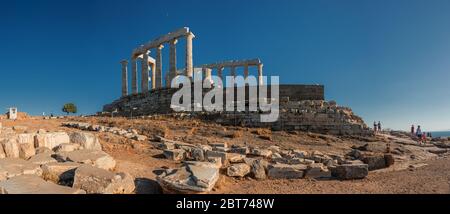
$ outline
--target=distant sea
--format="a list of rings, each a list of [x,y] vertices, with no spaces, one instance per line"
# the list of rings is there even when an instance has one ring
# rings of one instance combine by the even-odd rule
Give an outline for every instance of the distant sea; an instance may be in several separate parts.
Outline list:
[[[450,137],[450,131],[439,131],[435,132],[431,132],[432,136],[435,137]]]

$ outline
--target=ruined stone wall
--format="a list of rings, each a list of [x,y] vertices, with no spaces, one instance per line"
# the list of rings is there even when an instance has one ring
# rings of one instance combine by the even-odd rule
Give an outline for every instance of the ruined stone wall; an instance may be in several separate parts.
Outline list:
[[[328,102],[324,101],[324,87],[320,85],[280,85],[280,117],[278,121],[273,123],[260,123],[260,114],[257,112],[195,112],[189,114],[203,119],[216,122],[225,125],[234,125],[250,127],[268,127],[277,130],[296,130],[335,134],[370,134],[369,129],[361,118],[353,114],[352,109],[338,106],[334,101]],[[141,116],[146,115],[175,113],[170,107],[172,95],[179,89],[162,89],[149,92],[151,93],[127,96],[115,101],[108,105],[104,105],[103,112],[112,112],[117,109],[116,115],[127,116]],[[202,93],[208,93],[205,89]],[[270,89],[268,93],[270,97]]]

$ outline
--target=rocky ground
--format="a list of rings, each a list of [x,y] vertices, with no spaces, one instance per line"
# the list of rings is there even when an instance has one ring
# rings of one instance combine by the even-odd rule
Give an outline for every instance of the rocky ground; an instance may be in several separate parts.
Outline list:
[[[28,118],[16,121],[2,120],[2,127],[0,142],[4,151],[10,150],[3,160],[0,153],[0,184],[9,188],[9,193],[20,193],[31,189],[10,188],[16,184],[32,181],[40,184],[35,189],[73,193],[148,193],[185,192],[190,193],[205,192],[221,194],[226,193],[449,193],[450,166],[448,166],[447,148],[449,144],[445,141],[419,145],[407,135],[396,132],[379,134],[372,137],[349,136],[345,137],[299,132],[289,132],[237,127],[226,127],[189,118],[156,116],[151,118],[129,120],[122,118],[88,117],[75,117],[56,119]],[[10,166],[22,165],[31,168],[31,172],[21,168],[21,173],[9,173],[2,179],[2,171],[13,171]],[[18,153],[11,152],[13,147],[10,141],[13,137],[18,143]],[[45,135],[60,136],[54,133],[62,133],[59,140],[35,136]],[[49,147],[48,155],[36,154],[43,149],[38,147]],[[92,184],[88,181],[93,177],[101,178],[99,183]],[[26,150],[27,142],[35,147],[33,151]],[[21,139],[31,134],[33,139]],[[35,161],[44,158],[44,162]],[[33,166],[28,166],[29,162],[33,162]]]

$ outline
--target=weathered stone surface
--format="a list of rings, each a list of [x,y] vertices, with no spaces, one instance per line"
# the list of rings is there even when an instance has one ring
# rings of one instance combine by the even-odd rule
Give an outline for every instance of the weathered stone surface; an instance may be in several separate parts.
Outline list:
[[[51,182],[48,182],[39,177],[35,175],[21,175],[12,178],[8,180],[0,182],[0,193],[3,194],[83,194],[86,192],[79,189],[58,185]]]
[[[49,180],[52,181],[56,183],[69,181],[73,181],[74,175],[75,175],[75,171],[81,164],[73,162],[56,162],[52,163],[48,163],[41,166],[42,170],[42,176],[45,180]]]
[[[102,150],[102,149],[101,145],[98,139],[94,134],[81,132],[75,132],[70,134],[70,142],[75,144],[79,144],[81,149],[96,150]]]
[[[242,154],[245,155],[250,153],[250,151],[249,147],[245,146],[241,147],[232,147],[229,151],[229,152],[234,153]]]
[[[65,152],[57,153],[56,155],[56,159],[63,161],[70,161],[85,164],[89,164],[99,168],[107,170],[111,170],[115,168],[116,162],[111,156],[106,153],[102,151],[94,150],[77,150],[75,151],[69,152]]]
[[[147,140],[147,137],[143,135],[135,134],[133,134],[132,139],[138,141],[143,141]]]
[[[49,153],[53,154],[54,152],[50,149],[46,147],[39,147],[35,149],[35,153],[38,154],[45,153]]]
[[[28,161],[34,164],[41,165],[49,163],[53,163],[58,161],[52,157],[52,153],[41,153],[36,155],[35,155],[31,157]]]
[[[219,178],[219,170],[215,164],[203,162],[189,162],[184,166],[177,169],[169,170],[161,175],[157,177],[157,180],[165,192],[170,193],[198,193],[207,192],[211,191],[215,184]]]
[[[393,155],[391,154],[385,154],[384,157],[386,165],[386,167],[388,167],[394,165],[395,161],[395,159]]]
[[[54,149],[57,146],[64,143],[70,143],[70,139],[68,134],[64,132],[52,132],[54,133],[50,133],[36,134],[34,144],[35,142],[35,147],[46,147],[50,149]]]
[[[272,155],[272,151],[267,149],[254,148],[251,150],[251,154],[253,155],[260,156],[267,158],[271,156]]]
[[[30,143],[18,143],[19,151],[19,157],[23,159],[27,159],[31,157],[36,153],[33,143],[32,142]]]
[[[3,158],[5,159],[0,159],[0,181],[8,179],[17,176],[27,174],[32,174],[40,176],[42,173],[42,171],[39,165],[31,163],[27,161],[17,158]]]
[[[355,179],[360,179],[365,178],[368,174],[368,165],[366,164],[343,164],[332,168],[332,175],[337,178],[346,180]]]
[[[269,165],[268,174],[269,177],[275,179],[296,179],[303,178],[304,174],[304,172],[307,168],[307,166],[305,165],[299,164],[295,165],[279,164],[272,164],[274,165]]]
[[[292,152],[294,156],[295,157],[300,158],[304,158],[308,157],[308,152],[300,150],[293,150]]]
[[[224,152],[216,151],[207,151],[206,154],[207,158],[216,157],[220,157],[221,159],[222,165],[226,165],[228,162],[228,153]]]
[[[12,127],[14,131],[22,132],[27,130],[29,128],[27,126],[23,126],[17,125]]]
[[[329,178],[333,175],[331,175],[331,171],[326,168],[322,163],[314,163],[309,165],[306,171],[305,178]]]
[[[269,146],[267,149],[271,151],[273,152],[271,153],[279,153],[281,150],[279,146]]]
[[[230,165],[227,169],[227,175],[231,177],[243,177],[250,173],[251,169],[250,166],[244,163],[237,163],[239,164],[234,164]]]
[[[216,167],[217,168],[221,168],[223,166],[222,162],[222,158],[220,157],[209,157],[208,156],[207,161],[210,163],[214,164]]]
[[[3,147],[4,151],[6,157],[11,158],[19,158],[19,149],[17,141],[13,138],[8,138],[10,139],[7,139],[1,143]]]
[[[164,150],[163,154],[167,159],[176,161],[180,161],[184,159],[185,155],[185,151],[182,149],[174,149],[170,150]]]
[[[84,190],[88,193],[107,194],[128,194],[133,192],[135,188],[134,179],[130,174],[126,173],[115,173],[102,169],[94,167],[90,165],[81,165],[75,170],[75,174],[73,186],[74,188],[78,188]]]
[[[4,145],[0,144],[0,159],[2,159],[6,157],[6,155],[4,151],[3,146]]]
[[[250,166],[251,168],[251,173],[254,178],[258,180],[262,180],[266,179],[266,169],[268,165],[268,162],[264,160],[260,159],[256,159],[258,160],[252,161]]]
[[[368,165],[368,169],[371,170],[375,170],[379,169],[386,168],[386,162],[384,156],[385,155],[371,155],[369,156],[364,156],[362,160],[364,163]]]
[[[245,158],[246,158],[246,156],[242,154],[234,153],[228,153],[227,156],[229,162],[232,163],[243,163]]]
[[[205,154],[203,149],[201,148],[193,148],[190,153],[191,153],[191,158],[196,161],[204,161],[205,159]]]
[[[65,152],[71,152],[77,150],[81,147],[80,144],[70,143],[63,143],[65,144],[61,144],[57,146],[54,150],[56,153]]]

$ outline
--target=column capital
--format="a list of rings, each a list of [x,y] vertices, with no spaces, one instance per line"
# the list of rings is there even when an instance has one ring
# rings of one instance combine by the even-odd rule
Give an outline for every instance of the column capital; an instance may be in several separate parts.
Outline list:
[[[121,59],[120,63],[126,65],[128,64],[128,60],[124,60],[126,59],[122,60]]]
[[[157,49],[160,50],[164,48],[164,46],[165,45],[161,44],[157,46]]]
[[[190,38],[191,39],[195,38],[195,35],[191,32],[189,32],[186,36],[186,38]]]
[[[168,42],[170,43],[168,44],[172,45],[176,45],[178,43],[178,39],[174,39]]]

